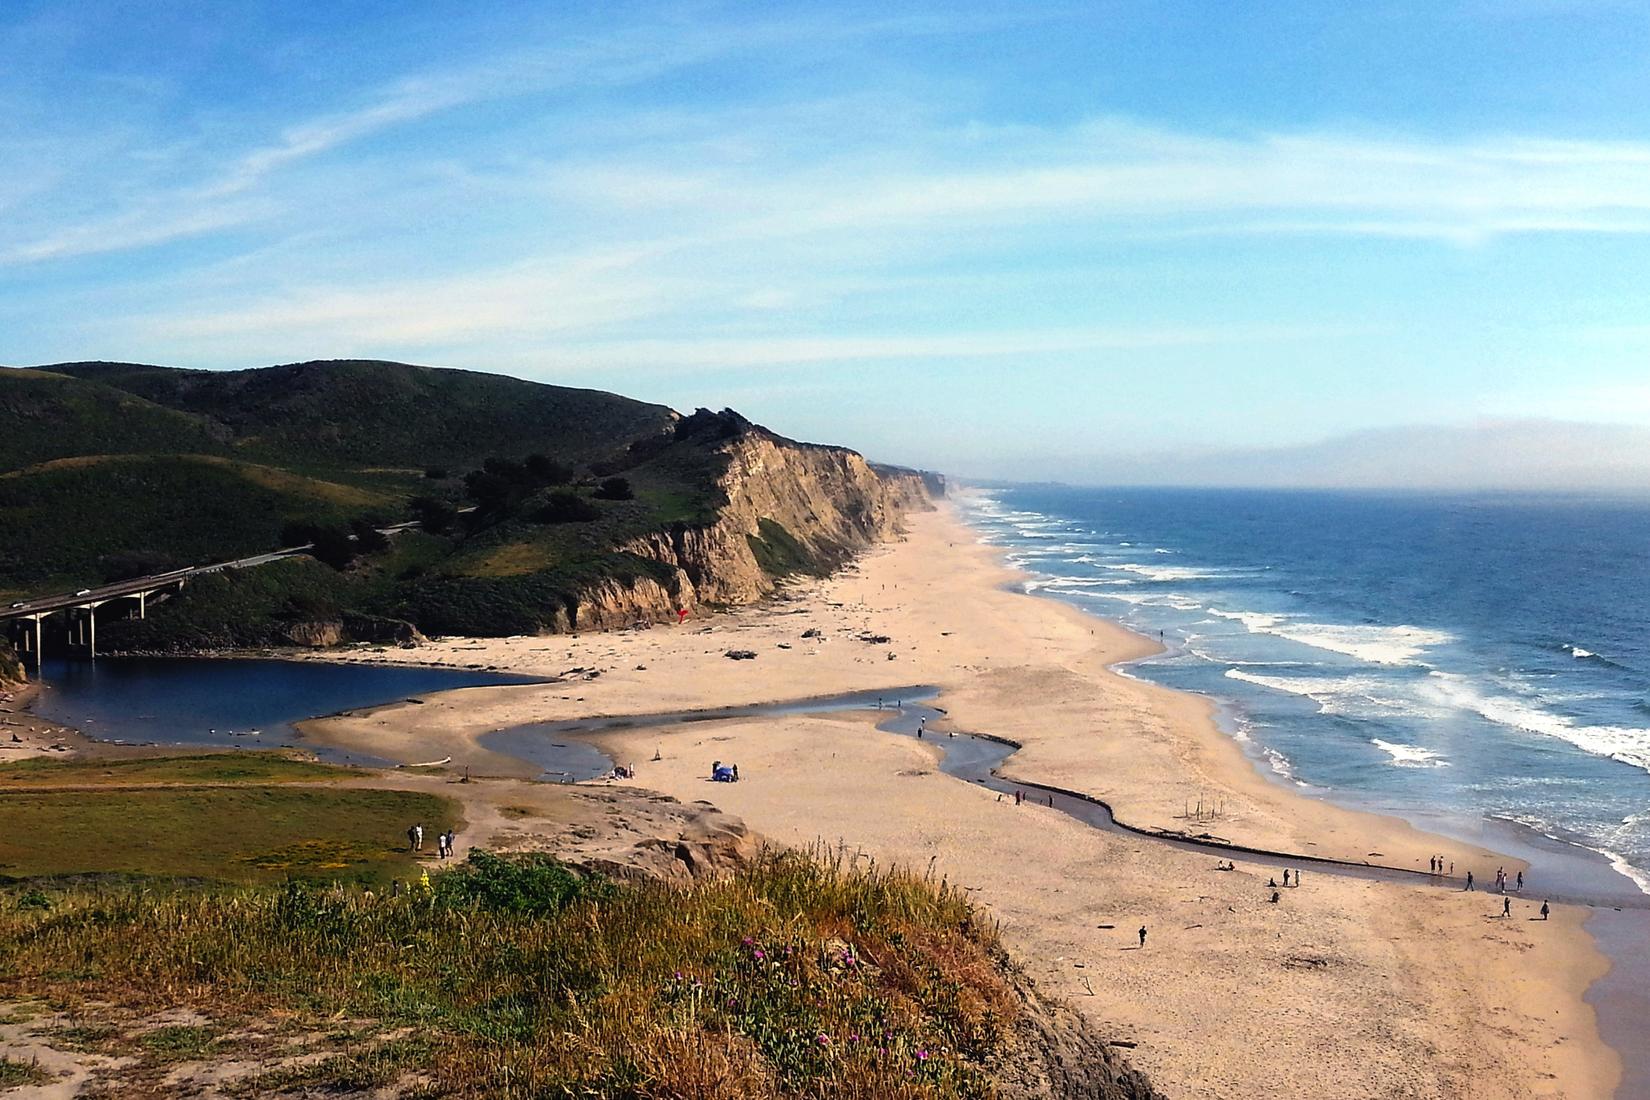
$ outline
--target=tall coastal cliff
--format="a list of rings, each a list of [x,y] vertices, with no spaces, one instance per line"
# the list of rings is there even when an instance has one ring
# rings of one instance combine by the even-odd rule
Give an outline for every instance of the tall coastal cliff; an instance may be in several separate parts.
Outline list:
[[[601,628],[674,618],[679,609],[748,604],[772,594],[788,574],[828,572],[873,543],[899,534],[901,517],[911,510],[932,508],[931,489],[943,490],[943,479],[910,470],[873,466],[857,453],[843,448],[791,442],[757,427],[749,427],[720,447],[727,464],[716,485],[723,499],[710,523],[676,523],[625,542],[619,550],[653,566],[633,579],[608,578],[587,588],[555,625],[562,630]]]

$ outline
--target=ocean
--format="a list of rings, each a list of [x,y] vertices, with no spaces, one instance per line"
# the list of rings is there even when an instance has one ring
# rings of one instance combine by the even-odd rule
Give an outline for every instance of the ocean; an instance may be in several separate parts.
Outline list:
[[[1650,501],[1534,495],[1432,495],[1289,491],[1090,489],[1027,486],[965,492],[959,498],[971,523],[1026,573],[1025,590],[1063,600],[1164,642],[1166,652],[1128,666],[1124,673],[1218,700],[1222,722],[1280,782],[1427,824],[1494,820],[1589,848],[1650,894]]]

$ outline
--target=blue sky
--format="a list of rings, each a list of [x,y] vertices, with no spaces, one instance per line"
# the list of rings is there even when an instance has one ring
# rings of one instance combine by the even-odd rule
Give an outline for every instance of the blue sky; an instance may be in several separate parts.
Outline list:
[[[694,407],[730,405],[788,435],[853,444],[873,456],[977,475],[1052,476],[1076,467],[1104,471],[1106,454],[1291,445],[1364,428],[1533,416],[1650,423],[1650,7],[1580,0],[1434,0],[1424,3],[1082,3],[1073,5],[370,3],[10,3],[0,23],[0,361],[112,358],[214,368],[358,355],[498,371]]]

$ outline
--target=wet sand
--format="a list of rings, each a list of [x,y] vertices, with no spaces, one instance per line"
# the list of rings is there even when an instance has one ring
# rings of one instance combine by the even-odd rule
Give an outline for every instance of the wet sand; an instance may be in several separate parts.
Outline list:
[[[934,746],[875,731],[873,714],[735,719],[602,735],[615,758],[636,763],[638,785],[715,803],[779,843],[838,843],[869,858],[927,867],[965,885],[1002,923],[1006,940],[1042,980],[1137,1047],[1131,1057],[1171,1094],[1194,1096],[1609,1097],[1620,1069],[1582,995],[1607,964],[1581,927],[1587,911],[1557,906],[1551,922],[1529,921],[1540,899],[1514,901],[1514,920],[1501,920],[1498,896],[1314,875],[1270,900],[1283,868],[1238,858],[1236,871],[1216,871],[1212,858],[1090,828],[1045,807],[1021,805],[936,772]],[[511,671],[566,676],[559,684],[470,689],[305,726],[308,737],[406,762],[451,757],[481,774],[523,774],[522,763],[478,747],[476,736],[520,723],[719,707],[929,682],[957,726],[1010,737],[1025,747],[1008,762],[1006,774],[1097,795],[1133,825],[1213,833],[1236,843],[1424,869],[1434,853],[1485,880],[1518,862],[1422,832],[1395,818],[1343,809],[1271,782],[1214,722],[1208,702],[1117,675],[1108,666],[1150,653],[1153,643],[1060,604],[1006,590],[1016,577],[947,510],[910,517],[907,540],[871,552],[850,572],[799,587],[785,600],[675,627],[577,637],[453,640],[410,651],[355,651],[344,659],[494,665]],[[714,786],[705,781],[711,759],[739,761],[744,782]],[[1201,801],[1217,814],[1189,822],[1184,811]],[[733,649],[755,651],[755,660],[728,660]]]

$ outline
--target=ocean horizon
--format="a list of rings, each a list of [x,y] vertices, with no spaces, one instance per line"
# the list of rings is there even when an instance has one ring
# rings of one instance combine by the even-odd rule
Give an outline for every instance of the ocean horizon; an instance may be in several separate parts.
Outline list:
[[[971,489],[959,496],[966,519],[1024,575],[1023,590],[1054,598],[1163,642],[1163,653],[1127,665],[1125,674],[1214,699],[1223,725],[1279,781],[1412,819],[1501,821],[1595,851],[1647,895],[1650,887],[1650,500],[1543,494],[1269,490],[1117,489],[1030,485]]]

